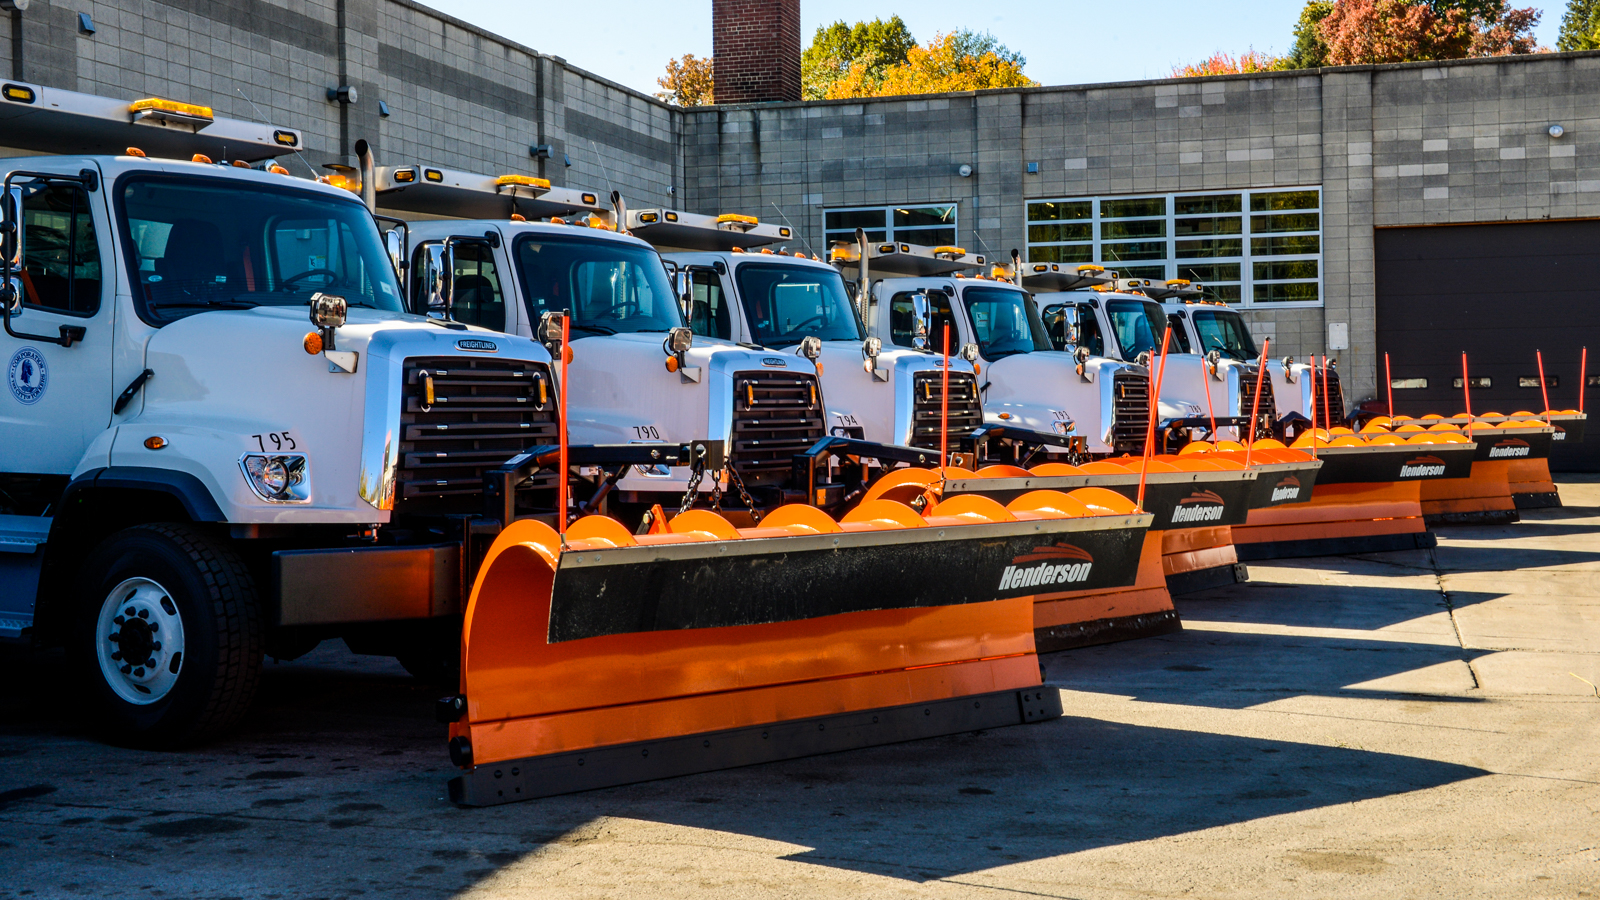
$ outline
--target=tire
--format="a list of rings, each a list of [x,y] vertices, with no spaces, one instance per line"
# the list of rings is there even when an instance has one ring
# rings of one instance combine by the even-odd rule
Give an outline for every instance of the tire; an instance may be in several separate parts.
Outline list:
[[[228,544],[188,524],[152,524],[129,528],[111,535],[92,552],[77,589],[77,612],[69,645],[72,663],[83,684],[92,721],[110,743],[153,749],[172,749],[202,742],[235,726],[244,716],[257,689],[262,669],[263,623],[255,585],[238,553]]]

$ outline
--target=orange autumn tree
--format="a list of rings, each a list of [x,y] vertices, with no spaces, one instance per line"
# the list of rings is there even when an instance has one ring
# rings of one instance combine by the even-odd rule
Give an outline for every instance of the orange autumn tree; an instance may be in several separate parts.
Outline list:
[[[1319,26],[1328,49],[1326,61],[1329,65],[1375,64],[1533,53],[1539,48],[1531,32],[1541,16],[1534,8],[1512,9],[1507,0],[1477,0],[1473,2],[1408,2],[1404,0],[1338,0]]]
[[[712,58],[699,58],[690,53],[668,62],[665,75],[657,79],[657,84],[666,90],[655,94],[658,99],[686,107],[713,104],[714,88]]]
[[[883,68],[878,78],[867,65],[857,63],[842,77],[827,87],[826,99],[838,99],[983,90],[987,89],[1037,86],[1035,82],[1023,73],[1024,57],[1001,44],[990,35],[957,30],[948,34],[940,34],[926,44],[909,48],[905,61]]]
[[[1274,71],[1284,68],[1282,59],[1252,49],[1236,57],[1224,52],[1219,52],[1198,63],[1174,66],[1170,76],[1176,78],[1236,74],[1248,74],[1258,72]]]

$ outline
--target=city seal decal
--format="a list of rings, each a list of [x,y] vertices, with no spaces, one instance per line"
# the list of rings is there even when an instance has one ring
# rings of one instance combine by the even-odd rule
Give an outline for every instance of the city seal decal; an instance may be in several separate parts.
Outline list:
[[[24,405],[33,405],[43,397],[48,385],[48,371],[45,359],[37,350],[31,347],[22,347],[11,357],[8,367],[8,383],[11,393],[18,402]]]

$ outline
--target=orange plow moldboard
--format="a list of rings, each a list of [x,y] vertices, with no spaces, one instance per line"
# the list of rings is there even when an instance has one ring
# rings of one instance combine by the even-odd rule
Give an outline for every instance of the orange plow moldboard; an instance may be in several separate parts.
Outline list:
[[[814,510],[768,516],[762,527],[738,531],[713,514],[692,512],[673,520],[674,534],[638,537],[582,519],[570,529],[564,553],[554,532],[537,522],[517,521],[498,538],[486,557],[470,600],[463,633],[462,692],[450,730],[452,758],[465,772],[451,783],[452,800],[469,805],[489,804],[1059,716],[1058,694],[1041,688],[1033,634],[1033,596],[1043,584],[1101,585],[1130,580],[1149,517],[1113,515],[1052,518],[1052,511],[1017,512],[936,508],[925,521],[904,504],[878,500],[857,509],[841,526]]]

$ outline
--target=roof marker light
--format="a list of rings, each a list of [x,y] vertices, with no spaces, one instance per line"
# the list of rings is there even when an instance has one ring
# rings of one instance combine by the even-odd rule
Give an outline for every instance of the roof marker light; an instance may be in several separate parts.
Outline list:
[[[125,149],[125,155],[136,158],[147,158],[146,152],[139,148],[130,146]]]
[[[176,123],[202,126],[211,124],[214,120],[213,110],[209,107],[156,98],[145,98],[133,102],[128,110],[135,121],[147,118],[167,123]]]
[[[523,175],[507,174],[496,178],[495,183],[497,187],[531,187],[537,189],[549,190],[551,186],[550,182],[546,179]]]
[[[7,83],[0,91],[6,99],[15,102],[27,104],[33,104],[37,98],[35,91],[28,86]]]
[[[196,153],[192,156],[191,161],[196,163],[209,164],[213,164],[213,160],[209,157],[203,154]]]
[[[443,181],[443,174],[440,170],[428,168],[430,169],[424,169],[424,177],[427,182],[439,183]]]
[[[397,183],[413,183],[416,179],[417,173],[415,168],[406,168],[393,171],[392,180]]]

